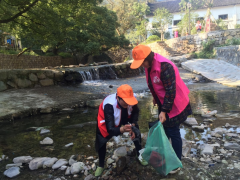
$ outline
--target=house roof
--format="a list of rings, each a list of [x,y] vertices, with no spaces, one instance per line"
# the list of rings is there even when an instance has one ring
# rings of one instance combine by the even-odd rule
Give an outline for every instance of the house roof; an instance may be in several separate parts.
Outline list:
[[[154,11],[159,8],[164,8],[168,9],[169,12],[172,13],[180,12],[181,10],[179,6],[179,3],[182,1],[180,0],[166,0],[162,1],[154,3],[147,3],[150,8],[150,14],[148,15],[152,16]],[[240,4],[240,0],[213,0],[213,7],[229,6],[232,5]],[[199,9],[204,9],[204,7],[203,7]]]

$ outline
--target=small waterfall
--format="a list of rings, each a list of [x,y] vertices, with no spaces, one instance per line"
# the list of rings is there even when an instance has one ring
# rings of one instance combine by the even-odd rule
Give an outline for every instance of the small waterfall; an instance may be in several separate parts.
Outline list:
[[[110,67],[109,68],[109,75],[110,79],[117,79],[117,76],[113,69]]]
[[[79,73],[81,76],[83,81],[86,81],[87,79],[87,78],[84,71],[79,71]]]
[[[92,77],[91,73],[89,72],[91,71],[85,71],[88,82],[89,81],[93,80]]]
[[[99,70],[97,69],[91,69],[90,71],[94,80],[99,80],[100,79],[99,74]]]

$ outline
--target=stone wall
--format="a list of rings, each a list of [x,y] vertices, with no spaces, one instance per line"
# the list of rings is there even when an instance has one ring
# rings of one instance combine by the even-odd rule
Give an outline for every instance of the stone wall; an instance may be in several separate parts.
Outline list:
[[[170,47],[179,52],[186,53],[190,53],[192,52],[201,50],[203,46],[202,47],[202,43],[211,40],[215,40],[215,45],[222,45],[226,43],[227,39],[240,38],[240,29],[232,29],[234,30],[218,31],[214,31],[206,33],[200,33],[196,35],[185,36],[183,37],[175,38],[165,41],[166,44]]]
[[[238,44],[237,46],[233,46],[217,47],[215,49],[217,59],[226,61],[227,62],[237,66],[240,66],[240,47]]]
[[[0,70],[0,91],[2,91],[13,88],[17,89],[18,88],[31,88],[36,87],[49,86],[54,85],[63,80],[63,74],[61,71],[55,70]]]
[[[10,55],[0,54],[0,69],[18,69],[37,68],[42,68],[50,66],[53,67],[62,65],[61,64],[61,59],[63,59],[59,56],[40,56],[22,55],[18,57],[16,56],[18,55]]]
[[[76,60],[75,58],[61,58],[61,65],[67,66],[72,65],[78,65],[79,64]]]

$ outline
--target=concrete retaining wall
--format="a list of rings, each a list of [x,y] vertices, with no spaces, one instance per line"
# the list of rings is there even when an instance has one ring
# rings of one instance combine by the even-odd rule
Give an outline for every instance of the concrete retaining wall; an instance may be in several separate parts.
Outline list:
[[[240,66],[240,46],[238,45],[236,46],[231,46],[221,47],[217,47],[215,48],[216,54],[217,59],[226,61],[227,62],[237,66]]]

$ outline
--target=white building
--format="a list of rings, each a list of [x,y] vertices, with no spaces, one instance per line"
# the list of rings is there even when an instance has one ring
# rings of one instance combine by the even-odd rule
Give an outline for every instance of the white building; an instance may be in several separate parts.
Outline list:
[[[228,24],[228,29],[234,29],[234,28],[236,24],[240,24],[240,0],[213,0],[213,7],[211,8],[212,20],[214,19],[216,20],[221,18],[224,21]],[[179,4],[182,0],[165,0],[160,2],[152,3],[147,3],[150,8],[151,13],[148,17],[149,21],[148,31],[152,29],[153,15],[154,11],[159,8],[164,8],[168,9],[169,12],[173,14],[173,18],[172,22],[173,23],[168,26],[168,30],[170,33],[172,39],[173,30],[177,28],[176,24],[181,20],[181,12]],[[205,18],[207,12],[207,8],[202,8],[197,10],[193,11],[199,15],[199,18]]]

